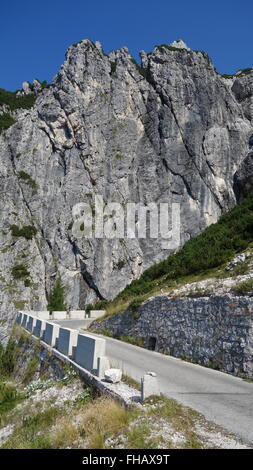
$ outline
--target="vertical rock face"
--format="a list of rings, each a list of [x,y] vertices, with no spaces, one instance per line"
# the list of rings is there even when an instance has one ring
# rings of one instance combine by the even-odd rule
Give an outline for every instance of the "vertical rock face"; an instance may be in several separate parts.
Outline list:
[[[188,49],[183,43],[156,47],[152,53],[141,52],[142,66],[136,65],[126,47],[105,56],[99,44],[84,40],[68,49],[65,61],[49,88],[37,89],[37,99],[32,109],[16,112],[16,123],[0,134],[0,171],[1,193],[0,262],[2,338],[6,333],[14,311],[18,308],[46,309],[48,293],[57,275],[61,274],[66,290],[67,304],[72,308],[79,308],[98,299],[112,298],[132,280],[140,276],[144,269],[168,256],[171,251],[163,249],[161,238],[106,239],[92,238],[76,239],[72,232],[72,209],[75,204],[82,202],[94,205],[95,194],[103,196],[104,202],[120,202],[124,208],[129,201],[142,204],[179,202],[181,209],[181,244],[217,220],[220,214],[235,205],[234,176],[249,157],[253,114],[253,73],[225,80],[215,70],[206,54]],[[37,231],[31,238],[17,235],[10,225],[35,227]]]

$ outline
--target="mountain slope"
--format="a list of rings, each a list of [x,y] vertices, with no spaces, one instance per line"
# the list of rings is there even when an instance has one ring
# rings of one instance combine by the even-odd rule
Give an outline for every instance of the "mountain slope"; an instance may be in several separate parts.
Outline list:
[[[223,294],[231,291],[243,293],[252,292],[253,286],[253,195],[252,191],[244,200],[221,217],[217,223],[210,226],[197,236],[186,242],[180,250],[159,263],[152,266],[143,273],[138,280],[133,281],[111,301],[104,301],[96,304],[96,308],[102,307],[106,309],[106,316],[110,316],[129,307],[134,311],[145,300],[162,292],[174,296],[215,294],[219,293]]]
[[[212,65],[207,55],[199,51],[191,51],[183,44],[157,46],[151,54],[141,53],[142,65],[136,64],[126,47],[105,56],[99,44],[85,40],[68,48],[65,62],[49,87],[35,86],[36,101],[31,109],[10,110],[6,104],[1,105],[0,114],[12,112],[16,122],[8,128],[2,130],[0,137],[0,156],[1,160],[0,191],[2,196],[0,204],[1,220],[0,234],[1,326],[0,339],[6,336],[15,308],[46,310],[48,294],[60,274],[66,287],[66,303],[72,308],[78,308],[96,300],[111,299],[132,280],[138,278],[145,269],[167,257],[172,251],[162,249],[162,239],[75,239],[71,229],[73,222],[72,207],[81,201],[93,205],[95,195],[102,195],[105,202],[120,202],[125,208],[126,202],[147,203],[179,202],[181,209],[181,245],[217,220],[222,213],[233,207],[240,195],[240,188],[234,193],[234,179],[237,171],[242,172],[250,153],[253,111],[253,73],[239,74],[232,78],[221,77]]]

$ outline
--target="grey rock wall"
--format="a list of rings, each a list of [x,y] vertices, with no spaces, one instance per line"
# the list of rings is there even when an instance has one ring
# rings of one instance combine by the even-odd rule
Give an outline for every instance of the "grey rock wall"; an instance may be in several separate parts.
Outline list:
[[[84,40],[68,49],[65,61],[49,88],[35,90],[38,97],[33,109],[15,112],[16,123],[0,135],[0,322],[0,340],[6,338],[16,308],[46,310],[47,296],[59,273],[66,286],[66,304],[74,310],[98,299],[111,299],[132,280],[139,277],[145,269],[169,255],[172,251],[162,249],[161,239],[76,239],[72,233],[72,206],[78,202],[94,203],[95,194],[101,194],[106,202],[139,202],[146,205],[150,202],[181,202],[181,244],[204,229],[235,204],[234,176],[249,154],[249,141],[252,134],[252,107],[253,73],[227,81],[215,71],[206,54],[186,49],[181,44],[178,50],[157,46],[151,54],[141,53],[142,67],[135,64],[126,47],[105,56],[99,44]],[[19,226],[34,225],[38,231],[32,240],[12,237],[11,224]],[[13,278],[12,267],[23,264],[30,273],[29,282]],[[25,172],[31,179],[24,179],[21,172]]]
[[[141,339],[146,348],[198,363],[202,365],[211,367],[238,376],[253,378],[253,297],[226,295],[194,298],[189,297],[173,298],[166,296],[153,297],[134,311],[127,311],[109,318],[100,323],[92,323],[92,330],[99,331],[109,330],[115,337],[128,336]]]

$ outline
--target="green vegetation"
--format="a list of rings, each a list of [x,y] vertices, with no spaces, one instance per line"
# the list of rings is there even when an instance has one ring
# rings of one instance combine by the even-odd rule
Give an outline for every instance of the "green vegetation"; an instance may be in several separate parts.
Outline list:
[[[129,305],[129,312],[133,314],[137,312],[139,307],[146,298],[145,296],[138,296],[138,297],[132,300]]]
[[[39,364],[39,354],[38,349],[40,348],[35,348],[35,354],[27,364],[27,366],[24,375],[23,382],[26,386],[31,381],[35,374]]]
[[[131,387],[135,388],[136,390],[141,391],[141,386],[140,382],[139,382],[128,375],[126,374],[122,374],[122,382],[125,383]]]
[[[243,294],[246,293],[252,293],[253,291],[253,278],[251,278],[249,279],[241,282],[236,285],[233,289],[235,292]]]
[[[169,421],[174,429],[177,429],[184,433],[185,439],[185,443],[183,444],[183,448],[201,448],[202,444],[200,439],[195,430],[195,425],[196,421],[200,416],[197,412],[187,407],[185,407],[176,401],[164,396],[159,397],[149,397],[146,401],[147,404],[153,404],[159,405],[155,408],[151,407],[149,414],[152,417],[157,420],[160,419],[164,419]]]
[[[5,413],[11,410],[16,404],[18,400],[18,394],[15,386],[11,385],[8,385],[4,383],[0,383],[0,425],[1,423],[1,416]]]
[[[85,308],[86,311],[89,311],[94,309],[97,310],[101,310],[105,309],[108,303],[106,300],[102,300],[98,302],[94,305],[92,304],[90,304],[86,307]]]
[[[246,69],[241,69],[237,75],[238,76],[248,75],[249,74],[253,72],[253,69],[251,68],[244,68]]]
[[[101,334],[105,336],[112,337],[114,337],[114,334],[109,330],[105,328],[102,328],[101,330]],[[96,333],[96,331],[93,332]]]
[[[13,433],[2,448],[21,449],[40,449],[51,448],[49,437],[45,432],[49,427],[54,425],[57,417],[59,417],[61,410],[57,407],[52,406],[44,411],[43,412],[39,411],[22,417],[22,422],[15,429]]]
[[[81,40],[77,42],[73,44],[72,43],[72,47],[77,47],[78,45],[79,44],[83,41]]]
[[[180,48],[174,47],[166,44],[162,44],[160,45],[155,46],[160,52],[164,52],[163,48],[164,49],[168,49],[167,50],[180,52],[183,51],[188,53],[191,52],[184,48]],[[197,52],[203,52],[201,51],[194,51]]]
[[[123,158],[122,154],[118,153],[116,153],[115,158],[118,159],[122,159]]]
[[[141,338],[129,336],[125,335],[127,336],[121,336],[119,339],[122,341],[127,342],[136,346],[143,347],[144,347],[143,339]]]
[[[111,70],[110,74],[112,74],[110,75],[115,74],[117,66],[117,65],[116,61],[110,61],[111,69]]]
[[[88,386],[84,391],[75,398],[74,403],[77,404],[86,404],[91,402],[92,400],[92,391]]]
[[[185,49],[177,48],[166,44],[163,44],[155,46],[160,52],[164,52],[163,49],[166,49],[172,51],[178,51],[176,52],[184,50],[188,51]]]
[[[37,229],[33,226],[29,225],[30,226],[25,226],[21,228],[20,228],[16,225],[11,225],[10,228],[12,232],[12,236],[17,237],[23,237],[27,239],[27,240],[31,240],[36,234],[37,233]]]
[[[8,129],[11,126],[16,122],[14,118],[8,113],[4,113],[0,115],[0,133],[4,130]]]
[[[37,77],[36,79],[40,84],[42,87],[43,88],[48,88],[50,87],[50,83],[49,85],[46,80],[40,81]],[[32,86],[33,88],[33,85]]]
[[[30,175],[23,171],[19,171],[17,177],[18,175],[18,179],[29,186],[30,186],[34,193],[36,193],[39,188],[39,185],[34,181]]]
[[[66,305],[64,302],[65,292],[65,288],[62,282],[61,277],[58,277],[58,279],[56,279],[55,285],[52,291],[50,292],[48,300],[48,304],[47,309],[48,307],[49,312],[58,311],[62,311],[66,310]]]
[[[123,260],[119,260],[117,264],[116,263],[116,267],[119,269],[122,269],[125,265],[125,261]]]
[[[201,234],[187,241],[181,250],[160,263],[153,266],[144,272],[140,279],[132,282],[118,297],[126,297],[129,293],[139,294],[150,291],[153,282],[164,276],[168,280],[172,280],[189,274],[198,273],[218,266],[229,260],[235,254],[247,248],[253,237],[253,196],[252,194],[239,205],[226,214],[222,216],[218,222],[210,226]]]
[[[247,259],[246,261],[233,267],[234,268],[229,271],[226,271],[222,273],[222,278],[227,277],[232,277],[246,274],[249,270],[249,262]]]
[[[247,75],[253,72],[253,68],[245,68],[240,70],[234,74],[222,74],[220,75],[224,78],[228,78],[226,79],[230,78],[241,77],[239,76]]]
[[[102,303],[107,312],[107,316],[112,315],[127,308],[132,301],[144,300],[156,291],[160,292],[162,287],[167,288],[174,286],[182,281],[187,277],[201,275],[202,278],[210,273],[211,270],[216,269],[228,261],[239,252],[245,250],[253,240],[253,194],[251,194],[230,211],[222,216],[217,223],[210,226],[202,233],[186,242],[184,246],[177,252],[158,264],[154,265],[145,271],[140,278],[131,282],[114,300]],[[100,308],[97,303],[93,308]]]
[[[18,280],[21,280],[26,278],[30,276],[30,272],[28,271],[26,266],[23,264],[18,264],[20,265],[15,265],[11,270],[11,272],[14,278]]]
[[[9,106],[10,110],[13,110],[21,108],[24,109],[29,109],[34,105],[36,97],[33,93],[30,93],[26,95],[17,96],[17,92],[13,92],[2,89],[0,89],[0,106],[4,104]]]
[[[0,343],[0,377],[10,376],[12,373],[14,369],[15,363],[15,342],[12,340],[10,340],[7,345],[6,348],[3,348]]]
[[[16,309],[19,310],[24,310],[26,301],[24,300],[14,300],[13,302]],[[26,283],[28,279],[25,279],[24,283],[26,286]]]
[[[233,76],[235,75],[228,74],[221,74],[222,77],[227,79],[235,77]]]
[[[134,58],[131,58],[131,61],[135,66],[140,74],[146,79],[147,79],[147,71],[142,67],[138,64]]]

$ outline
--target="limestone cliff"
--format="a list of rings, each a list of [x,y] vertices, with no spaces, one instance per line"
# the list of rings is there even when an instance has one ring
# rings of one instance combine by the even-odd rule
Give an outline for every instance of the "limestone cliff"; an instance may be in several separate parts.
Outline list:
[[[4,339],[15,308],[46,309],[47,295],[59,272],[67,289],[67,304],[72,308],[78,308],[97,299],[112,298],[129,282],[137,277],[149,266],[168,256],[170,252],[161,248],[161,239],[75,239],[72,232],[72,207],[79,202],[93,204],[95,194],[102,195],[105,202],[139,202],[143,204],[180,201],[181,207],[181,244],[219,218],[220,214],[233,206],[236,201],[234,182],[237,170],[241,174],[249,158],[251,144],[253,112],[253,72],[236,74],[233,78],[224,78],[218,74],[205,53],[191,50],[181,42],[168,46],[158,46],[150,53],[141,52],[141,67],[134,62],[126,47],[104,55],[100,44],[85,40],[68,48],[65,61],[49,88],[35,87],[36,101],[30,110],[20,110],[15,113],[16,123],[0,134],[0,182],[1,202],[0,251],[1,313],[0,338]],[[22,228],[33,226],[30,236],[22,236]]]

